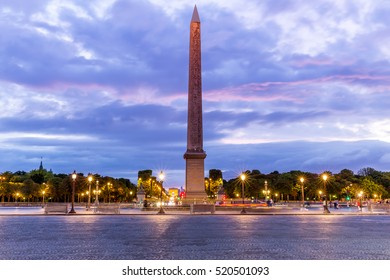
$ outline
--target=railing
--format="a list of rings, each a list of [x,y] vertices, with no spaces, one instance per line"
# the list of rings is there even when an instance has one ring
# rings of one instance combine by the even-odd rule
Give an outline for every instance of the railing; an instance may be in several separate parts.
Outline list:
[[[368,205],[368,210],[371,212],[383,212],[390,213],[390,203],[372,203]]]
[[[103,214],[103,213],[114,214],[120,214],[120,210],[121,206],[119,203],[114,203],[112,204],[101,204],[97,205],[94,209],[94,213],[98,213]]]
[[[45,205],[41,203],[43,202],[0,202],[0,206],[3,207],[39,207],[39,206],[43,207]]]
[[[213,204],[191,204],[190,207],[190,212],[191,214],[200,213],[206,213],[210,212],[212,214],[216,213],[215,212],[215,205]]]
[[[47,204],[46,204],[44,212],[46,213],[44,214],[55,213],[60,213],[67,214],[68,212],[68,204],[53,204],[49,203]]]

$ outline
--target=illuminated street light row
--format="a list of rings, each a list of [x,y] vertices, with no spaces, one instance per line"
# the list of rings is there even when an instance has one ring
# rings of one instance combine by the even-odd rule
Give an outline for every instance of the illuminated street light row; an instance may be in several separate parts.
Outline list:
[[[75,187],[75,183],[77,176],[77,174],[75,170],[74,171],[71,176],[73,181],[72,182],[72,204],[71,209],[69,213],[71,214],[75,214],[74,205]],[[90,172],[87,178],[89,183],[89,184],[88,199],[87,210],[91,209],[90,208],[91,189],[91,184],[93,180],[91,173]],[[100,192],[99,189],[99,182],[100,181],[96,180],[96,190],[94,191],[96,196],[95,197],[95,205],[97,206],[99,203],[98,196]]]
[[[327,205],[326,183],[328,176],[327,174],[323,174],[322,177],[322,178],[324,182],[324,194],[325,198],[324,207],[324,213],[326,214],[330,213],[330,212]],[[244,205],[244,184],[246,177],[247,176],[243,173],[240,175],[242,187],[242,198],[243,208],[241,212],[241,214],[245,214],[246,213]],[[304,183],[305,179],[302,177],[300,178],[301,186],[301,195],[302,207],[304,207]],[[267,181],[265,181],[265,189],[263,192],[266,197],[266,199],[269,194],[269,190],[267,190]],[[320,196],[322,195],[322,191],[320,191]]]

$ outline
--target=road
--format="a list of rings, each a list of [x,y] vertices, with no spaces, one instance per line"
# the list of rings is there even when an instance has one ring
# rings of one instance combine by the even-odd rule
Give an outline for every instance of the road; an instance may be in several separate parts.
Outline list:
[[[162,259],[166,260],[175,259],[243,259],[292,260],[320,260],[330,259],[335,260],[358,259],[390,260],[390,216],[386,215],[240,215],[129,215],[107,216],[103,215],[47,216],[10,216],[2,215],[0,219],[0,259],[11,260],[37,259],[42,260],[89,260]]]

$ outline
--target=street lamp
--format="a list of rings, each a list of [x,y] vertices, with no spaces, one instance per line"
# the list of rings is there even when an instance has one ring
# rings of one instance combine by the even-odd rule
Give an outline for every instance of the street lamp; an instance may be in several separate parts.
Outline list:
[[[76,213],[74,209],[74,205],[75,193],[75,181],[77,177],[76,171],[74,170],[73,174],[71,176],[73,180],[72,185],[72,194],[71,209],[69,213],[71,214],[75,214]]]
[[[99,195],[99,189],[98,184],[99,186],[99,182],[100,181],[96,180],[96,184],[95,197],[95,206],[97,207],[99,204],[98,193]]]
[[[44,204],[44,199],[45,191],[42,191],[42,207]]]
[[[110,183],[107,183],[108,197],[108,201],[110,204],[110,186],[112,186],[112,183],[108,182]]]
[[[324,182],[324,195],[325,197],[324,212],[322,213],[326,214],[330,213],[329,209],[328,208],[327,201],[326,186],[326,181],[328,178],[327,174],[323,174],[322,177],[322,178]]]
[[[90,172],[88,176],[89,187],[88,196],[87,211],[90,209],[90,205],[91,193],[91,186],[93,178]]]
[[[246,177],[246,176],[243,172],[240,177],[241,178],[242,192],[242,199],[243,207],[241,211],[241,214],[246,214],[245,206],[244,193],[244,185]]]
[[[301,191],[302,199],[301,197],[302,201],[302,207],[306,206],[304,204],[304,178],[302,177],[300,178],[301,186]]]
[[[165,211],[163,210],[162,203],[162,199],[163,187],[163,183],[165,176],[163,172],[161,171],[159,175],[160,183],[160,208],[158,212],[158,214],[165,214]]]
[[[359,207],[360,207],[359,211],[362,211],[362,201],[363,191],[360,191],[358,195],[359,197]]]

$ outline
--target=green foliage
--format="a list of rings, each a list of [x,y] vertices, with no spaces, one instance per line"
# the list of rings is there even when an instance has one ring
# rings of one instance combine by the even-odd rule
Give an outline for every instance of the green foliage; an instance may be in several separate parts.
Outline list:
[[[301,189],[300,177],[304,177],[304,184],[305,198],[319,200],[319,191],[324,191],[324,186],[327,194],[339,199],[356,198],[358,192],[363,191],[366,198],[374,198],[374,194],[379,198],[385,198],[389,196],[390,190],[390,172],[383,172],[377,171],[371,168],[364,168],[359,171],[358,174],[354,174],[352,170],[344,169],[338,173],[334,174],[328,171],[319,174],[294,170],[289,172],[281,173],[275,171],[268,174],[261,174],[258,170],[246,171],[247,178],[245,182],[245,195],[247,198],[252,197],[264,199],[263,191],[265,180],[268,184],[268,189],[271,193],[271,197],[276,198],[276,193],[278,198],[285,200],[289,197],[291,199],[300,199]],[[225,193],[228,198],[236,198],[237,192],[241,198],[241,183],[238,177],[224,182],[224,187]],[[325,185],[321,175],[325,173],[328,175]]]
[[[34,183],[41,184],[43,184],[45,181],[44,175],[39,173],[34,173],[36,174],[32,174],[30,177]]]
[[[226,194],[227,198],[236,198],[235,193],[236,183],[237,185],[236,179],[231,179],[228,181],[223,180],[223,187],[225,191],[225,196]]]
[[[152,170],[141,170],[139,171],[138,172],[138,178],[142,180],[140,181],[146,181],[150,179],[152,175]]]
[[[382,195],[387,194],[387,192],[383,186],[379,185],[373,181],[373,180],[368,177],[365,177],[361,183],[361,188],[365,196],[371,197],[371,198],[375,196],[376,194],[378,197],[382,197]]]
[[[45,201],[69,202],[73,183],[70,174],[56,174],[43,168],[29,172],[19,171],[13,173],[9,171],[1,173],[3,179],[0,185],[1,202],[12,202],[16,200],[35,201],[42,201],[42,191],[45,190]],[[301,189],[300,177],[304,178],[304,187],[305,197],[312,199],[318,199],[320,190],[324,190],[324,182],[320,174],[313,173],[296,170],[282,173],[275,171],[268,174],[263,174],[257,169],[245,171],[246,177],[244,184],[245,198],[264,199],[265,180],[271,197],[286,200],[288,196],[291,199],[300,199]],[[359,192],[363,191],[365,198],[388,198],[390,191],[390,172],[381,172],[369,167],[361,169],[356,175],[350,169],[344,169],[335,174],[327,172],[326,190],[328,195],[336,196],[339,200],[349,198],[356,199]],[[138,172],[139,179],[136,185],[124,178],[118,179],[97,174],[93,174],[92,191],[96,186],[96,180],[99,180],[99,187],[101,191],[100,200],[107,202],[121,202],[135,200],[137,193],[137,188],[142,184],[149,198],[158,199],[161,191],[161,185],[156,177],[152,176],[152,170],[142,170]],[[222,171],[218,169],[210,169],[209,177],[205,179],[206,193],[215,194],[223,186],[227,198],[241,198],[242,181],[239,176],[228,180],[223,180]],[[89,184],[85,175],[79,172],[75,183],[76,195],[85,197]]]
[[[213,195],[217,194],[219,190],[223,185],[222,171],[217,169],[210,169],[209,172],[209,177],[207,178],[205,178],[205,190],[208,195]]]
[[[209,178],[214,181],[215,181],[219,180],[223,178],[222,175],[222,171],[218,169],[210,169],[209,172]]]

